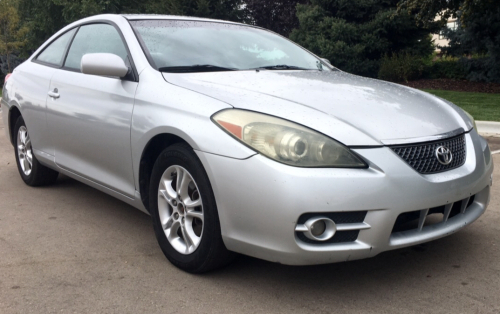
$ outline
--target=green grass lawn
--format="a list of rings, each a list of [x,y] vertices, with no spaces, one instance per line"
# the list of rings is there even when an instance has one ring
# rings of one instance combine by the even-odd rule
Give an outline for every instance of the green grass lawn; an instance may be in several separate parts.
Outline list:
[[[471,114],[476,120],[485,121],[500,121],[500,94],[482,93],[460,92],[440,90],[423,90],[425,91],[450,101]]]

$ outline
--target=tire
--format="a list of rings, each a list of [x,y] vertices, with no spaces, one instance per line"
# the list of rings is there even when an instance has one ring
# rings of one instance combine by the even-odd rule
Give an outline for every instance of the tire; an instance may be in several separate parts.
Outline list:
[[[153,167],[150,185],[150,211],[157,240],[164,254],[171,263],[183,270],[192,273],[201,273],[225,266],[233,260],[235,254],[227,250],[222,239],[219,219],[214,195],[207,175],[201,163],[191,147],[185,144],[174,144],[163,151],[157,159]]]
[[[33,152],[29,135],[26,125],[22,117],[19,117],[16,122],[14,129],[14,137],[16,162],[21,178],[27,185],[35,187],[36,186],[41,186],[53,184],[57,179],[59,173],[39,163]]]

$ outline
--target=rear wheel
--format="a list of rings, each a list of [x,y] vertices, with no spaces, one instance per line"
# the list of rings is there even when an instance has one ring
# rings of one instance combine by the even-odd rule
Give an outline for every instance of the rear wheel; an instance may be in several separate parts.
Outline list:
[[[223,244],[215,199],[207,176],[197,156],[187,144],[175,144],[163,151],[158,158],[154,166],[150,186],[150,209],[153,220],[156,237],[162,250],[171,263],[187,272],[198,273],[209,271],[227,264],[232,260],[234,253],[229,252]]]
[[[15,149],[15,153],[18,169],[22,179],[28,186],[39,186],[48,185],[54,183],[58,176],[58,172],[51,169],[40,164],[34,155],[29,134],[25,123],[22,117],[19,117],[14,127],[15,141],[16,144]]]

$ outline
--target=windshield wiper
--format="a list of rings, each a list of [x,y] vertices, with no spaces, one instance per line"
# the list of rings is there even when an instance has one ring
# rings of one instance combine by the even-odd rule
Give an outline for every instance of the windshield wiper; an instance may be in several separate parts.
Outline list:
[[[238,69],[232,68],[223,67],[212,65],[207,65],[209,64],[205,65],[198,65],[184,66],[180,66],[160,67],[158,70],[161,72],[181,73],[200,72],[206,72],[227,71],[235,71]]]
[[[268,66],[264,66],[256,68],[252,68],[256,70],[257,69],[276,70],[311,70],[313,69],[309,69],[295,66],[287,65],[272,65]]]

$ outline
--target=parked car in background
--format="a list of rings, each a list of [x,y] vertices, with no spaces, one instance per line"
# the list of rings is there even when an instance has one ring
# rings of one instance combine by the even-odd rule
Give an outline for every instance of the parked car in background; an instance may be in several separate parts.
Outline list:
[[[488,205],[493,166],[487,143],[477,132],[473,118],[453,104],[415,89],[345,73],[285,38],[260,28],[231,22],[174,16],[124,15],[100,15],[74,22],[55,34],[12,74],[5,84],[1,103],[6,132],[13,145],[20,175],[27,185],[36,186],[54,183],[61,173],[101,190],[151,215],[156,236],[163,252],[173,264],[189,272],[203,272],[228,264],[236,252],[283,264],[304,265],[338,262],[375,256],[381,252],[433,240],[456,232],[482,215]]]

